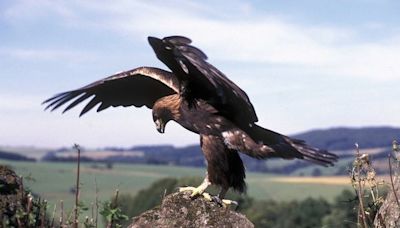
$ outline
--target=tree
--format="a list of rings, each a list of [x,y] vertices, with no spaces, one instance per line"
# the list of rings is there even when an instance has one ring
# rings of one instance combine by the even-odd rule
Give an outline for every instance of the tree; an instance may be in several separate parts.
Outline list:
[[[357,211],[358,201],[356,197],[355,193],[349,190],[343,190],[342,193],[335,198],[335,204],[333,205],[332,212],[328,215],[323,218],[323,223],[322,223],[324,227],[334,227],[353,228],[357,227]]]

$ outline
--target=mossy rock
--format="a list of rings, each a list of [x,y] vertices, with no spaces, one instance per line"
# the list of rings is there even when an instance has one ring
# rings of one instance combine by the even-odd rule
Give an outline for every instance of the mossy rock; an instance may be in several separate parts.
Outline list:
[[[10,167],[4,165],[0,165],[0,227],[37,227],[43,225],[44,227],[48,227],[48,219],[46,215],[46,203],[38,199],[34,199],[32,195],[24,190],[23,181]]]
[[[137,217],[133,218],[133,222],[129,227],[133,228],[138,227],[241,227],[245,228],[254,226],[245,216],[230,209],[219,206],[217,203],[208,201],[201,197],[193,199],[190,197],[190,193],[186,192],[169,194],[164,198],[160,206],[155,207],[155,208],[145,212]]]

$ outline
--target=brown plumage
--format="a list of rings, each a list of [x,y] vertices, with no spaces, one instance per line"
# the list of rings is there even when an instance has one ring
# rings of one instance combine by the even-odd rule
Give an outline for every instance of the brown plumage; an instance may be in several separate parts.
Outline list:
[[[163,119],[176,120],[180,119],[181,113],[180,109],[181,103],[181,99],[179,95],[178,94],[174,94],[172,95],[166,96],[161,98],[157,100],[152,109],[154,113],[159,113],[161,114]]]
[[[307,160],[317,164],[326,166],[331,165],[337,160],[337,156],[326,151],[309,146],[303,141],[291,138],[263,128],[255,124],[257,118],[253,106],[245,92],[230,80],[221,72],[206,61],[207,57],[202,51],[195,47],[190,45],[191,41],[186,37],[174,36],[161,39],[149,37],[149,41],[158,58],[167,65],[171,72],[151,67],[141,67],[114,75],[95,82],[79,89],[61,93],[45,101],[46,108],[56,109],[70,101],[64,112],[74,107],[85,99],[92,98],[82,110],[81,116],[98,105],[97,111],[101,111],[111,106],[145,106],[153,109],[153,119],[159,132],[163,133],[167,122],[171,120],[175,121],[185,128],[200,135],[201,139],[201,147],[207,162],[207,175],[201,187],[202,192],[210,183],[221,186],[220,198],[225,194],[226,190],[231,187],[240,192],[245,191],[245,172],[243,164],[238,151],[258,159],[277,157],[288,159],[298,158]]]

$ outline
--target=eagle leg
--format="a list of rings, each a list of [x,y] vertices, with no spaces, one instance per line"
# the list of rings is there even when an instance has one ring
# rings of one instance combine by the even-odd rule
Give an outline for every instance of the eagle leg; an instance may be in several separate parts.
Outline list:
[[[224,199],[226,193],[228,189],[229,188],[226,188],[222,187],[218,195],[212,197],[212,201],[213,201],[222,206],[225,208],[229,207],[231,205],[235,205],[236,209],[235,207],[236,210],[238,206],[238,202],[232,200]]]
[[[181,192],[186,191],[190,191],[192,192],[191,197],[193,198],[201,195],[205,198],[210,201],[212,200],[210,195],[207,193],[205,193],[205,191],[210,184],[211,186],[211,182],[209,181],[208,174],[207,174],[205,178],[201,184],[197,187],[187,186],[189,187],[180,187],[179,190]]]

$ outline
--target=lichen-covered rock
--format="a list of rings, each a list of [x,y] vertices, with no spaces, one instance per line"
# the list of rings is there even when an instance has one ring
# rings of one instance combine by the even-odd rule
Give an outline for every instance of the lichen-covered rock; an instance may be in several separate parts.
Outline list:
[[[400,227],[400,210],[399,205],[396,201],[396,197],[395,196],[392,188],[390,188],[390,190],[385,200],[376,215],[374,223],[374,227],[383,228],[395,228]],[[400,199],[400,177],[398,177],[394,179],[394,187],[396,190],[397,197],[399,197]]]
[[[130,228],[143,227],[219,227],[238,227],[242,228],[253,227],[255,226],[243,215],[233,211],[231,209],[222,207],[213,202],[209,202],[202,197],[191,199],[188,192],[179,192],[168,195],[164,198],[161,204],[155,208],[145,212],[133,219],[133,223],[129,226]]]
[[[0,221],[3,221],[9,217],[12,217],[16,212],[19,207],[21,207],[21,202],[24,197],[23,194],[25,192],[21,191],[22,183],[21,179],[8,167],[0,164]]]
[[[22,227],[26,228],[41,227],[49,227],[49,221],[46,215],[46,203],[39,199],[35,199],[30,193],[26,192],[23,185],[23,181],[10,167],[0,164],[0,227]]]

